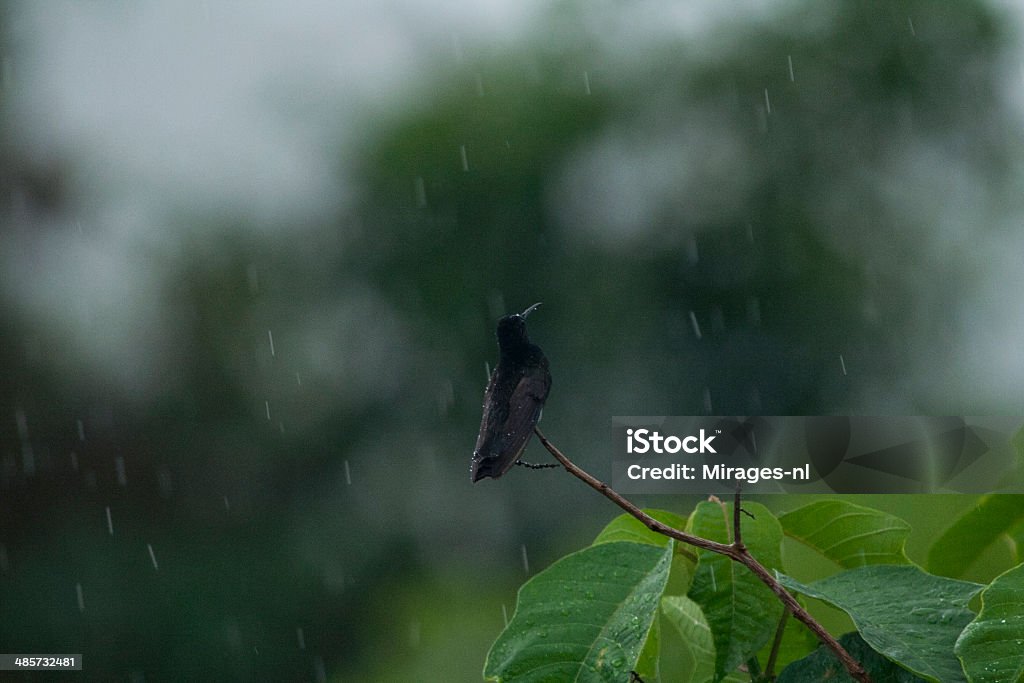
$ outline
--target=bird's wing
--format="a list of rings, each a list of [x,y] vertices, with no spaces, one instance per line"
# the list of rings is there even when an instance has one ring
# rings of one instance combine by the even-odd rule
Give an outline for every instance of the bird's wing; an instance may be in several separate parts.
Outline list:
[[[499,433],[500,426],[506,421],[509,405],[491,400],[495,387],[498,375],[498,371],[496,367],[492,372],[486,390],[480,429],[474,450],[474,459],[490,455],[493,450],[493,437]]]
[[[532,435],[550,388],[550,378],[546,374],[536,373],[528,373],[520,379],[512,393],[508,406],[506,417],[497,434],[497,439],[491,451],[501,455],[500,471],[503,475],[517,461]]]

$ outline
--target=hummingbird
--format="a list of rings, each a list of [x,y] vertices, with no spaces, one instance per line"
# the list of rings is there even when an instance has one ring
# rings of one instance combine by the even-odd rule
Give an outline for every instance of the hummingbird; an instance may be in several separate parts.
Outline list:
[[[471,478],[474,483],[486,477],[499,478],[518,462],[539,419],[551,385],[549,363],[541,349],[530,342],[527,332],[525,318],[542,304],[536,303],[521,313],[505,316],[499,320],[496,333],[500,355],[499,360],[491,375],[484,396],[482,420],[472,459]]]

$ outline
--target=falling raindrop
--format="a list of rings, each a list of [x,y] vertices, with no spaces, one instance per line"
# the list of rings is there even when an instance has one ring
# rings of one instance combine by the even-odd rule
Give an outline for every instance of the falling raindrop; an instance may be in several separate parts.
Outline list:
[[[269,422],[271,419],[271,414],[270,409],[269,400],[265,400],[265,408],[266,418]]]
[[[711,323],[712,331],[720,333],[724,331],[725,325],[724,312],[720,306],[717,305],[712,308],[711,315]]]
[[[314,672],[316,683],[326,683],[327,679],[325,664],[323,658],[318,655],[314,659],[313,666],[314,664]]]
[[[507,627],[509,622],[507,610],[506,606],[503,602],[502,607],[502,613],[504,625],[505,626]]]
[[[712,592],[717,592],[717,584],[714,566],[710,566],[710,576],[712,587]]]
[[[78,607],[80,611],[84,611],[85,607],[83,589],[81,583],[76,583],[76,594]]]
[[[694,311],[690,310],[688,314],[695,335],[698,340],[702,339],[702,335],[700,327]]]
[[[114,533],[112,519],[112,514],[110,506],[106,506],[105,510],[106,514],[106,518],[109,535],[113,536]]]
[[[419,620],[411,620],[409,627],[409,641],[410,647],[414,648],[414,649],[419,647],[421,636],[421,630]]]
[[[488,361],[485,361],[485,372],[486,382],[490,382],[491,373],[491,369]]]
[[[15,413],[18,434],[21,443],[22,463],[25,476],[32,476],[35,472],[35,462],[34,453],[29,438],[26,413],[19,407]]]
[[[441,416],[447,415],[454,401],[454,390],[452,380],[447,380],[442,383],[438,397],[438,409]]]
[[[9,56],[4,56],[2,60],[2,66],[0,66],[0,83],[4,91],[9,91],[13,81],[13,75],[12,63]]]
[[[223,500],[224,506],[226,511],[230,511],[230,503],[228,498],[225,494],[225,496],[223,496]]]
[[[452,34],[452,43],[453,53],[455,58],[457,62],[461,63],[464,57],[462,49],[461,42],[457,34]]]
[[[584,90],[586,95],[591,95],[591,89],[588,71],[584,70],[583,73]]]
[[[424,178],[417,176],[414,181],[414,195],[417,208],[425,208],[427,205],[427,199]]]
[[[767,114],[770,115],[771,113],[771,107],[768,90],[766,87],[764,90],[765,101]]]
[[[76,420],[77,431],[80,442],[85,442],[85,437],[84,424],[82,420]]]
[[[158,485],[161,497],[168,498],[173,494],[173,484],[171,472],[166,465],[161,465],[158,469]]]
[[[123,456],[119,456],[115,458],[115,465],[117,481],[120,486],[125,487],[127,483],[125,460]]]
[[[155,556],[155,553],[151,544],[147,544],[147,549],[153,565],[154,566],[154,570],[159,571],[159,568],[157,560]]]
[[[247,279],[250,295],[255,296],[259,290],[259,279],[257,270],[255,264],[250,264],[247,268]]]
[[[759,326],[761,322],[761,314],[759,298],[757,297],[752,297],[748,299],[747,306],[748,318],[753,326]]]
[[[912,36],[916,37],[916,33],[914,25],[911,17],[908,16],[908,24],[910,32]]]
[[[839,357],[840,362],[841,366],[841,369],[843,376],[847,376],[847,369],[846,367],[844,358],[842,354],[840,354]]]
[[[759,389],[755,386],[750,389],[749,398],[750,412],[753,414],[758,414],[761,412],[762,406]]]
[[[348,459],[345,459],[343,465],[344,463],[344,472],[347,485],[351,485],[352,481],[351,480],[351,476],[349,463]]]
[[[72,470],[77,472],[79,469],[79,465],[77,453],[74,451],[70,451],[70,462]]]
[[[305,650],[306,646],[303,629],[301,627],[297,627],[296,631],[297,639],[298,646],[300,650]]]
[[[525,544],[521,544],[521,553],[524,571],[528,575],[530,572],[529,568],[529,564],[527,552]]]
[[[712,402],[710,388],[706,386],[703,391],[703,401],[705,410],[707,414],[712,414]]]
[[[300,374],[297,371],[295,374],[296,381],[298,386],[302,386],[302,382]]]
[[[794,70],[793,66],[792,55],[787,55],[788,64],[789,70],[789,77],[791,82],[795,82]]]
[[[268,335],[270,351],[272,357],[276,357],[274,342],[273,338],[272,331],[268,329]]]
[[[225,633],[225,637],[229,646],[235,650],[240,650],[242,646],[242,636],[240,627],[236,619],[229,616],[224,626]]]
[[[465,145],[460,145],[460,156],[462,165],[462,169],[465,173],[469,171],[469,167],[467,153]]]
[[[507,310],[504,296],[501,292],[492,290],[488,298],[488,306],[491,317],[496,320],[504,315]]]

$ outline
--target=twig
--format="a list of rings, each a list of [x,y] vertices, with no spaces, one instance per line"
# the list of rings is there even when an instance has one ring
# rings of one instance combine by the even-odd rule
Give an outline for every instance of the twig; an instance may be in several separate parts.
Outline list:
[[[742,541],[741,530],[741,484],[737,480],[734,500],[733,519],[734,534],[733,535],[733,545],[738,550],[743,550],[745,547]]]
[[[784,611],[780,619],[774,638],[764,672],[764,678],[768,681],[774,680],[774,668],[783,637],[787,620],[789,615],[789,611]]]
[[[559,467],[559,465],[555,463],[546,463],[540,464],[532,463],[521,460],[517,460],[514,464],[517,466],[521,466],[526,468],[535,470],[555,468]]]
[[[789,612],[811,630],[819,640],[833,652],[854,679],[863,683],[871,683],[871,679],[861,665],[824,629],[744,546],[718,543],[668,526],[651,517],[608,485],[594,477],[571,461],[548,440],[536,426],[534,430],[542,444],[562,465],[566,470],[602,494],[653,531],[698,548],[724,555],[744,565],[775,593]]]

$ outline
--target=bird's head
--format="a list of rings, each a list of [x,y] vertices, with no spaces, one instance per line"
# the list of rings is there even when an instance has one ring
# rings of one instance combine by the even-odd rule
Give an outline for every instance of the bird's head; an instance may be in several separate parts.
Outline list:
[[[526,327],[525,318],[542,304],[538,302],[521,313],[509,315],[500,319],[497,328],[497,338],[501,349],[512,349],[529,343]]]

